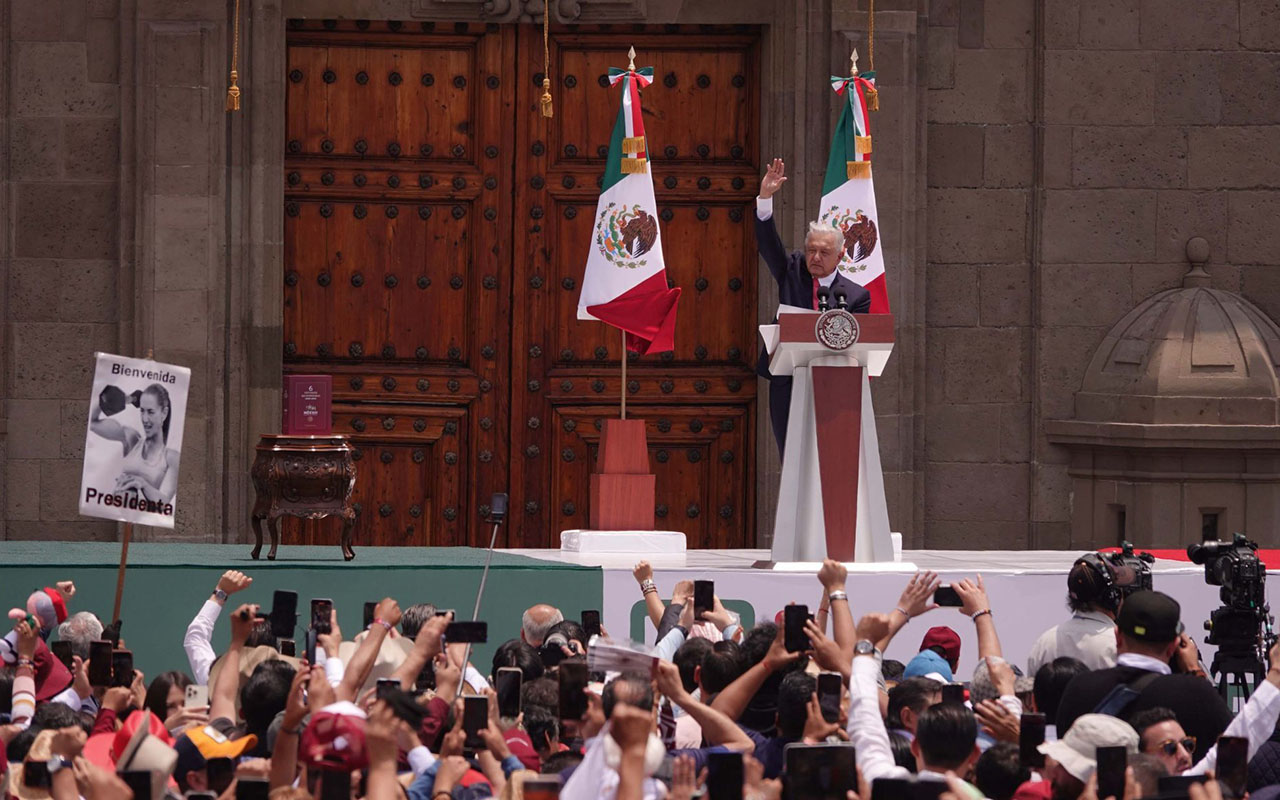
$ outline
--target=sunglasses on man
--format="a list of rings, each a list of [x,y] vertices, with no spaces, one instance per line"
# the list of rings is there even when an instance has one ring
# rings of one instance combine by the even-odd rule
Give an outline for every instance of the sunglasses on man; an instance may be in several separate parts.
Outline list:
[[[1171,757],[1176,755],[1178,746],[1181,745],[1187,753],[1195,753],[1197,739],[1194,737],[1189,736],[1179,740],[1171,739],[1161,741],[1157,745],[1157,749],[1165,755]]]

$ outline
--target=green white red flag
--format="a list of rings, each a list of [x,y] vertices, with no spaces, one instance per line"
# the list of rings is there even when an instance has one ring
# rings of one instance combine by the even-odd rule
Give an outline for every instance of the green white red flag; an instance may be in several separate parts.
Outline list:
[[[871,168],[871,140],[867,103],[867,97],[874,94],[874,72],[851,77],[831,77],[832,85],[837,94],[845,98],[833,138],[824,182],[819,219],[841,229],[845,236],[845,252],[838,267],[847,277],[868,289],[871,296],[870,313],[889,313],[885,270]]]
[[[621,85],[623,96],[617,121],[613,130],[578,307],[578,318],[600,320],[625,331],[627,349],[642,353],[674,350],[674,331],[680,288],[668,288],[652,176],[648,169],[648,151],[641,111],[639,90],[653,82],[653,68],[609,69],[610,85]]]

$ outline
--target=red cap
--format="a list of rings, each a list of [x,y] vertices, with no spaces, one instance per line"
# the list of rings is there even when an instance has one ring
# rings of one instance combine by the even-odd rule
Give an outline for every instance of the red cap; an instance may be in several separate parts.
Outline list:
[[[365,719],[354,715],[332,711],[321,711],[314,714],[302,735],[300,743],[300,757],[311,768],[349,772],[368,767],[368,758],[365,739]]]
[[[921,651],[936,647],[941,648],[944,657],[954,669],[960,658],[961,640],[957,633],[949,627],[943,626],[936,626],[928,630],[921,643],[920,647]]]
[[[110,750],[110,754],[113,760],[119,759],[127,746],[136,733],[139,727],[146,726],[148,734],[156,737],[170,747],[174,746],[174,740],[162,721],[152,711],[144,709],[132,711],[114,736]]]
[[[48,701],[69,687],[73,681],[73,677],[61,660],[53,656],[42,639],[37,639],[35,651],[32,658],[37,701],[42,702]]]
[[[57,622],[60,624],[66,621],[68,614],[65,601],[61,594],[56,588],[50,587],[44,587],[43,591],[51,600],[56,616]]]

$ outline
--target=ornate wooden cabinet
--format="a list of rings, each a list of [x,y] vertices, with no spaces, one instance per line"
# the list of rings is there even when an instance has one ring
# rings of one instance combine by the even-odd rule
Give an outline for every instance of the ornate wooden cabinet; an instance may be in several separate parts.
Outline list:
[[[687,532],[692,547],[740,547],[754,544],[754,445],[757,264],[751,219],[759,169],[758,30],[625,27],[552,31],[555,117],[538,115],[543,50],[539,28],[519,26],[311,20],[291,22],[288,46],[285,249],[285,370],[334,374],[334,431],[350,436],[357,460],[356,541],[365,544],[485,544],[480,519],[490,492],[508,490],[513,504],[504,546],[557,547],[559,530],[587,524],[587,485],[602,418],[617,413],[621,337],[613,328],[576,320],[576,305],[607,143],[620,99],[604,78],[608,66],[624,66],[626,48],[634,43],[643,65],[655,65],[657,79],[644,97],[669,278],[683,288],[674,351],[629,362],[628,413],[646,420],[658,491],[658,525]],[[285,541],[328,542],[336,535],[311,523],[289,521]]]

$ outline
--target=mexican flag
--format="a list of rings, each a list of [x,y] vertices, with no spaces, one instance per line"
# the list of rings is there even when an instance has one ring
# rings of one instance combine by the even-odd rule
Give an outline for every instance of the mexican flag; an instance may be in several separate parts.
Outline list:
[[[874,92],[874,72],[852,77],[832,77],[832,86],[837,93],[846,99],[833,137],[820,206],[820,221],[829,222],[845,232],[845,253],[838,266],[845,276],[868,289],[871,296],[870,313],[889,313],[885,272],[871,168],[871,141],[866,97]]]
[[[578,318],[600,320],[625,331],[627,348],[642,354],[674,349],[674,334],[679,288],[668,288],[652,177],[648,170],[647,148],[641,110],[639,90],[653,82],[653,68],[609,70],[611,85],[621,84],[623,98],[613,132],[578,306]]]

